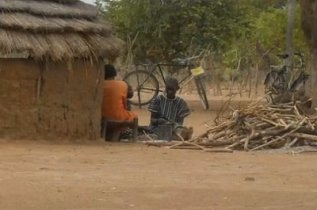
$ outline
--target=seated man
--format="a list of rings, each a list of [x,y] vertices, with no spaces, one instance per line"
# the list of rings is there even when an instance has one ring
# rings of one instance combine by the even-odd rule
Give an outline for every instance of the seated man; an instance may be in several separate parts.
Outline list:
[[[177,128],[182,127],[184,120],[190,113],[189,109],[186,102],[181,98],[175,95],[179,87],[178,81],[174,78],[168,78],[166,81],[166,88],[164,93],[158,96],[152,100],[150,104],[148,109],[151,113],[151,117],[150,128],[152,132],[158,136],[158,138],[163,138],[160,134],[160,126],[165,125],[172,127],[172,132],[175,133]],[[169,138],[164,140],[170,140]]]
[[[102,117],[108,120],[117,121],[124,121],[128,122],[137,121],[137,114],[128,110],[127,107],[128,88],[128,84],[123,81],[115,80],[117,73],[114,67],[108,64],[104,68],[105,73],[104,88],[102,104]],[[128,128],[124,125],[123,127],[107,128],[107,136],[108,136],[107,140],[113,140],[119,138],[120,133]]]

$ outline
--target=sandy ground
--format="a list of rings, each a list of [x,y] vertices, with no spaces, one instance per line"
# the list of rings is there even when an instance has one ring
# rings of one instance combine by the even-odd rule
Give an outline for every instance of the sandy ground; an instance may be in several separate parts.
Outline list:
[[[207,153],[199,151],[177,150],[171,150],[163,148],[149,147],[140,144],[124,143],[106,143],[102,141],[91,143],[59,143],[55,142],[18,140],[12,141],[1,139],[0,144],[0,210],[7,210],[59,210],[63,209],[76,210],[124,210],[128,209],[145,210],[183,210],[266,209],[280,210],[317,209],[317,170],[315,166],[317,161],[317,156],[313,154],[306,154],[296,155],[259,152],[255,153],[235,152],[231,154]],[[215,116],[215,112],[205,111],[191,102],[192,115],[185,124],[194,125],[196,134],[204,130],[203,124]],[[146,110],[137,110],[141,115],[144,123],[148,117]]]

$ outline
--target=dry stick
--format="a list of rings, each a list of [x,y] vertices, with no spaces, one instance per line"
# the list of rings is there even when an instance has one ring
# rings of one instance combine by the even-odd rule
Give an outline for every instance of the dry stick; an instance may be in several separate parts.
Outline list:
[[[199,143],[199,145],[207,147],[223,146],[230,144],[234,143],[233,142],[233,139],[235,138],[230,138],[229,140],[221,141],[214,141],[203,143]]]
[[[264,140],[264,138],[275,136],[276,136],[282,133],[287,131],[293,124],[290,124],[289,126],[282,128],[284,129],[275,130],[273,130],[277,128],[275,127],[271,127],[259,132],[255,133],[251,139],[252,140],[258,139],[261,138]]]
[[[251,140],[268,136],[276,136],[280,134],[281,133],[285,132],[289,129],[291,125],[289,125],[289,126],[282,129],[276,130],[276,127],[271,127],[259,132],[255,133]]]
[[[205,147],[199,145],[192,142],[184,141],[186,142],[181,142],[168,147],[170,149],[179,149],[176,147],[183,146],[188,146],[186,145],[190,146],[194,146],[199,149],[204,150],[205,150]]]
[[[294,108],[294,112],[299,119],[302,119],[303,117],[299,112],[297,107],[295,103]]]
[[[285,114],[276,113],[276,117],[281,118],[292,118],[293,119],[297,117],[295,115]]]
[[[280,118],[279,120],[281,124],[283,124],[284,127],[287,127],[287,125],[284,120]]]
[[[168,149],[182,149],[197,150],[201,150],[201,149],[195,146],[189,145],[180,145],[176,146]]]
[[[148,135],[144,130],[143,132],[144,134],[149,140],[154,141],[154,139]]]
[[[160,147],[165,146],[171,146],[175,144],[175,142],[161,142],[149,141],[144,143],[147,144],[145,145],[152,146]]]
[[[251,133],[249,137],[247,137],[246,141],[244,143],[244,150],[248,150],[248,146],[250,139],[254,137],[255,133],[255,129],[253,127]]]
[[[291,102],[282,103],[276,104],[269,104],[270,107],[288,107],[286,106],[290,107],[293,107],[293,103],[294,104],[291,100]]]
[[[278,141],[279,140],[283,139],[296,131],[297,131],[306,120],[306,118],[304,118],[298,125],[297,127],[289,132],[285,133],[284,135],[280,136],[277,138],[271,141],[261,145],[250,150],[251,151],[252,151],[262,148]]]
[[[295,137],[293,141],[291,141],[288,145],[288,147],[292,147],[298,140],[300,138]]]
[[[271,110],[269,111],[282,112],[289,112],[293,110],[289,108],[280,108],[268,107],[265,109]]]
[[[273,138],[270,136],[266,136],[261,139],[251,141],[249,145],[251,145],[248,147],[252,148],[251,147],[253,148],[261,144],[263,144],[263,142],[268,142],[266,141]]]
[[[178,135],[180,134],[176,134],[182,141],[182,142],[177,141],[175,142],[176,141],[160,142],[155,142],[155,140],[143,131],[144,135],[152,142],[146,142],[144,143],[148,145],[149,146],[159,146],[157,147],[164,146],[175,146],[182,145],[183,142],[185,142],[185,141],[182,136]],[[193,142],[192,144],[194,144]],[[196,144],[195,145],[196,147]]]
[[[212,149],[206,149],[203,151],[210,152],[225,152],[232,153],[233,151],[233,150],[225,148],[214,148]]]
[[[250,137],[247,137],[244,143],[244,150],[248,151],[246,150],[248,150],[249,140],[250,142]]]
[[[271,124],[269,124],[265,122],[260,122],[260,123],[255,125],[255,128],[260,129],[267,129],[271,128]]]
[[[220,128],[228,126],[233,123],[231,122],[225,122],[208,130],[202,134],[201,134],[198,136],[189,140],[188,141],[188,142],[192,142],[202,138],[206,136],[213,131],[214,131]]]
[[[311,141],[317,142],[317,136],[315,135],[306,134],[302,133],[294,133],[290,134],[291,137],[300,138]]]
[[[244,134],[240,135],[237,135],[237,134],[227,139],[222,138],[214,141],[213,140],[209,141],[208,141],[205,143],[200,143],[200,145],[209,146],[222,146],[226,145],[231,144],[239,140],[245,136]]]
[[[247,140],[247,136],[246,138],[244,138],[224,148],[226,149],[230,149],[235,147],[236,146],[237,146]]]
[[[208,122],[205,122],[204,125],[208,130],[214,128],[212,127],[211,126],[206,123]]]
[[[309,119],[307,121],[308,126],[313,130],[315,130],[315,126],[313,125]]]
[[[228,128],[224,130],[215,134],[212,137],[211,135],[211,139],[208,139],[211,141],[215,141],[220,139],[224,137],[227,139],[233,137],[231,136],[235,135],[236,130],[235,132],[235,130],[229,130],[229,128]]]
[[[268,119],[266,119],[262,117],[260,117],[260,119],[275,126],[278,127],[284,127],[284,126],[274,122]]]
[[[225,136],[226,132],[226,130],[219,132],[215,134],[212,136],[211,137],[212,140],[217,140],[217,139],[222,137]]]
[[[204,147],[192,142],[185,141],[183,137],[177,133],[176,134],[181,140],[181,142],[173,145],[168,148],[171,149],[177,149],[177,146],[184,146],[186,145],[195,146],[200,149],[203,150],[206,148]]]
[[[265,96],[264,96],[260,98],[259,99],[252,102],[251,103],[248,108],[250,109],[254,109],[258,107],[260,107],[262,106],[258,104],[262,103],[263,99],[265,99]]]

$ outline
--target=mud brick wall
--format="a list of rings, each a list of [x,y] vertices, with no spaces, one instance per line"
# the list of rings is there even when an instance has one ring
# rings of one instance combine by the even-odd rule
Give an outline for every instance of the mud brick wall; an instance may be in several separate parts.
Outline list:
[[[87,61],[76,61],[71,63],[37,62],[26,59],[2,59],[0,62],[0,137],[25,138],[43,138],[91,139],[95,139],[99,137],[100,123],[100,112],[103,76],[102,73],[102,67],[100,63],[93,64]]]

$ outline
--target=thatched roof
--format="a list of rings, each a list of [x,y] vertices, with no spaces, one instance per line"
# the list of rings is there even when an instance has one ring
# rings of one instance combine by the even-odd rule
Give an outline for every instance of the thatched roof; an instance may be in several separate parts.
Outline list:
[[[110,24],[99,19],[97,10],[94,6],[75,0],[0,0],[0,55],[21,54],[26,54],[35,59],[44,59],[49,58],[55,60],[67,60],[77,58],[94,58],[105,57],[111,59],[118,56],[121,44],[120,40],[113,36],[112,32],[112,28]]]

